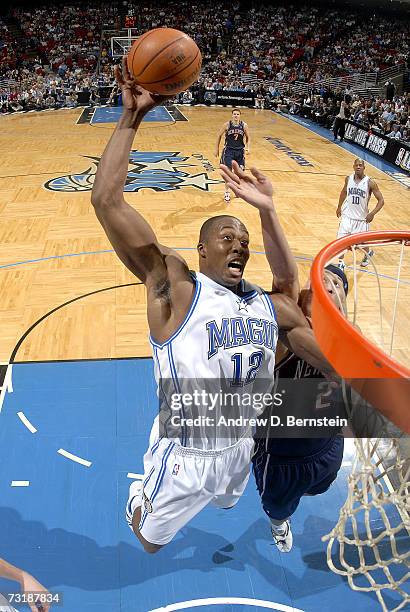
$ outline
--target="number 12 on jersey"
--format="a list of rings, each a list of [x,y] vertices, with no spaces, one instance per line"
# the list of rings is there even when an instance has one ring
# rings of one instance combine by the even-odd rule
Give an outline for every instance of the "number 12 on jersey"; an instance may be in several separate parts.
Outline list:
[[[247,372],[245,377],[243,380],[243,357],[242,353],[236,353],[232,355],[231,360],[233,363],[233,377],[230,381],[230,385],[241,387],[251,383],[256,377],[257,373],[261,366],[263,361],[263,351],[257,351],[252,353],[249,357]]]

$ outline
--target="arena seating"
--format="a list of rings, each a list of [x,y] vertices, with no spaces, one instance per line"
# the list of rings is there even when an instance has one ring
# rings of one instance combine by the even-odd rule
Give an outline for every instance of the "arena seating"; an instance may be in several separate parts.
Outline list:
[[[137,34],[155,27],[168,26],[184,30],[194,38],[202,50],[204,63],[201,79],[192,89],[192,95],[185,97],[184,103],[210,103],[221,98],[224,92],[241,92],[242,98],[251,99],[243,93],[250,92],[253,105],[285,109],[290,113],[303,112],[329,128],[341,94],[332,87],[323,87],[323,83],[336,78],[344,78],[366,72],[376,74],[387,67],[404,65],[408,57],[410,35],[408,21],[369,14],[366,19],[359,11],[352,8],[332,8],[326,11],[310,6],[258,6],[247,11],[242,10],[237,0],[232,3],[205,0],[199,5],[187,0],[178,3],[178,11],[171,12],[166,0],[148,0],[141,5],[134,2],[90,2],[14,9],[0,21],[0,109],[2,113],[76,105],[80,102],[94,104],[101,102],[101,88],[113,85],[111,51],[108,37],[102,36],[102,30],[120,31],[122,17],[130,15]],[[408,100],[396,97],[386,121],[386,104],[379,93],[372,102],[356,96],[352,101],[351,117],[370,125],[378,125],[384,132],[397,134],[396,125],[402,139],[408,138]],[[299,92],[292,86],[296,84],[310,84],[307,91]]]

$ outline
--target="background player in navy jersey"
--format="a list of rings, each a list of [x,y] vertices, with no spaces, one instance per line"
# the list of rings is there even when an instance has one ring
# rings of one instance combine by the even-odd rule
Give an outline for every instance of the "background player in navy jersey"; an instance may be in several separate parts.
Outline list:
[[[250,139],[249,130],[247,124],[241,120],[241,114],[240,110],[235,108],[232,112],[232,116],[231,120],[225,123],[221,129],[217,138],[215,156],[219,158],[219,148],[222,137],[225,136],[225,142],[220,162],[230,169],[232,168],[232,162],[236,161],[241,169],[245,170],[245,152],[249,155],[250,147]],[[225,191],[224,198],[226,202],[230,202],[230,193],[227,185],[225,182]]]
[[[335,479],[343,459],[343,437],[339,435],[307,438],[275,438],[269,425],[270,408],[261,417],[268,417],[268,426],[257,429],[255,436],[255,447],[252,459],[255,479],[264,511],[270,519],[272,535],[280,552],[290,552],[293,541],[289,518],[296,510],[303,495],[315,495],[324,493]],[[224,177],[233,191],[260,211],[265,251],[274,277],[273,290],[279,290],[298,302],[306,318],[310,323],[312,296],[310,283],[300,292],[297,265],[286,242],[277,246],[277,231],[274,227],[279,223],[273,205],[270,210],[261,209],[255,183],[260,182],[266,190],[273,190],[269,180],[255,169],[252,169],[253,178],[248,176],[233,163],[234,174],[223,167]],[[340,401],[340,397],[333,388],[333,384],[324,380],[320,371],[311,367],[286,346],[279,342],[276,353],[275,380],[315,379],[304,386],[296,400],[298,413],[306,417],[321,417],[321,413],[315,410],[331,407],[330,401]],[[344,272],[336,266],[328,265],[325,272],[325,285],[338,309],[345,313],[348,282]]]
[[[96,214],[119,258],[147,287],[147,314],[159,393],[160,410],[169,408],[169,417],[174,416],[174,394],[199,380],[215,380],[218,386],[226,382],[231,395],[233,383],[237,389],[270,390],[274,372],[276,342],[279,331],[295,352],[317,367],[329,368],[301,311],[291,299],[283,295],[273,295],[243,281],[243,273],[249,257],[249,234],[240,219],[226,215],[208,219],[201,228],[198,245],[200,273],[192,274],[185,261],[176,251],[159,243],[153,229],[140,213],[124,200],[124,186],[128,170],[129,154],[137,130],[145,114],[163,99],[141,88],[131,77],[124,57],[122,71],[116,67],[116,77],[123,94],[123,113],[101,158],[93,187],[92,201]],[[234,507],[248,482],[253,443],[248,426],[228,431],[225,439],[212,429],[197,438],[189,425],[179,428],[177,435],[169,436],[165,426],[159,430],[157,417],[151,432],[149,447],[144,457],[144,481],[131,483],[126,512],[127,522],[147,552],[153,553],[171,541],[177,532],[210,503],[222,508]],[[255,188],[263,207],[271,207],[271,198],[261,185]],[[238,416],[243,416],[243,410],[261,412],[258,407],[248,409],[241,405]],[[285,241],[282,230],[277,227],[278,242]],[[168,380],[171,384],[172,394],[164,386]],[[175,409],[183,415],[187,405]]]

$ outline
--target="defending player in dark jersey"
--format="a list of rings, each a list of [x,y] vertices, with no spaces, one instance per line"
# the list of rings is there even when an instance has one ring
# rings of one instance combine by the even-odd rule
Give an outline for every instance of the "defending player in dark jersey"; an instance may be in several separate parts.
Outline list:
[[[296,509],[303,495],[315,495],[324,492],[334,480],[341,465],[343,453],[343,438],[337,435],[313,439],[299,438],[287,439],[269,438],[269,432],[259,430],[253,460],[254,474],[264,510],[270,518],[273,537],[278,548],[283,552],[289,552],[293,546],[289,517]],[[309,285],[300,292],[297,265],[286,241],[282,240],[277,228],[279,224],[273,201],[268,205],[260,197],[261,191],[272,197],[273,189],[270,181],[255,168],[251,169],[253,177],[245,174],[234,161],[232,172],[226,166],[222,167],[223,178],[235,194],[254,206],[259,210],[266,256],[273,274],[273,291],[283,293],[298,302],[306,318],[310,323],[312,293]],[[314,386],[311,395],[298,396],[294,408],[303,408],[306,415],[311,411],[314,416],[317,395],[325,396],[331,388],[331,384],[321,378],[321,373],[300,360],[282,344],[281,355],[278,342],[276,374],[279,378],[318,378],[318,395]],[[344,272],[336,266],[327,266],[324,282],[336,306],[344,313],[348,284]]]
[[[322,438],[275,438],[269,429],[263,428],[256,432],[254,453],[252,461],[255,480],[264,511],[270,519],[272,535],[280,552],[290,552],[293,540],[289,518],[296,510],[303,495],[313,496],[326,492],[335,479],[342,463],[344,444],[343,436],[337,434]],[[321,416],[321,407],[331,406],[331,402],[341,404],[341,389],[332,389],[332,383],[326,381],[320,371],[312,367],[286,348],[284,354],[275,367],[275,380],[289,380],[311,379],[304,387],[298,386],[297,409],[299,414],[312,418]],[[325,283],[337,307],[341,310],[345,311],[345,299],[348,289],[348,284],[344,272],[334,265],[328,265],[325,274]],[[300,295],[299,304],[306,317],[310,322],[311,310],[311,288],[305,288]]]
[[[241,114],[240,110],[235,108],[232,112],[232,119],[224,124],[219,133],[217,139],[215,156],[219,158],[219,146],[223,135],[225,135],[225,142],[220,162],[230,169],[232,168],[232,162],[236,161],[242,170],[245,168],[245,152],[249,155],[250,139],[249,132],[247,124],[241,120]],[[230,194],[229,189],[226,184],[224,198],[226,202],[230,202]]]

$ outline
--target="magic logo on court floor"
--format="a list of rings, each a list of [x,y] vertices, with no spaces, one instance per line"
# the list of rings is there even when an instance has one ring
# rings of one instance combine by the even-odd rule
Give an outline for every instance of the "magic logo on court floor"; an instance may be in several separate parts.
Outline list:
[[[215,170],[212,164],[200,154],[193,154],[189,156],[181,156],[179,152],[143,152],[134,150],[130,152],[129,167],[124,189],[125,192],[136,192],[142,189],[151,189],[158,192],[177,190],[190,187],[205,191],[210,191],[210,185],[221,184],[222,180],[211,179],[207,173]],[[91,191],[93,186],[96,173],[101,157],[83,156],[91,161],[91,165],[81,173],[62,176],[47,181],[44,185],[47,190],[62,192],[78,192]],[[188,168],[194,171],[186,172]],[[194,173],[199,169],[203,171]]]

